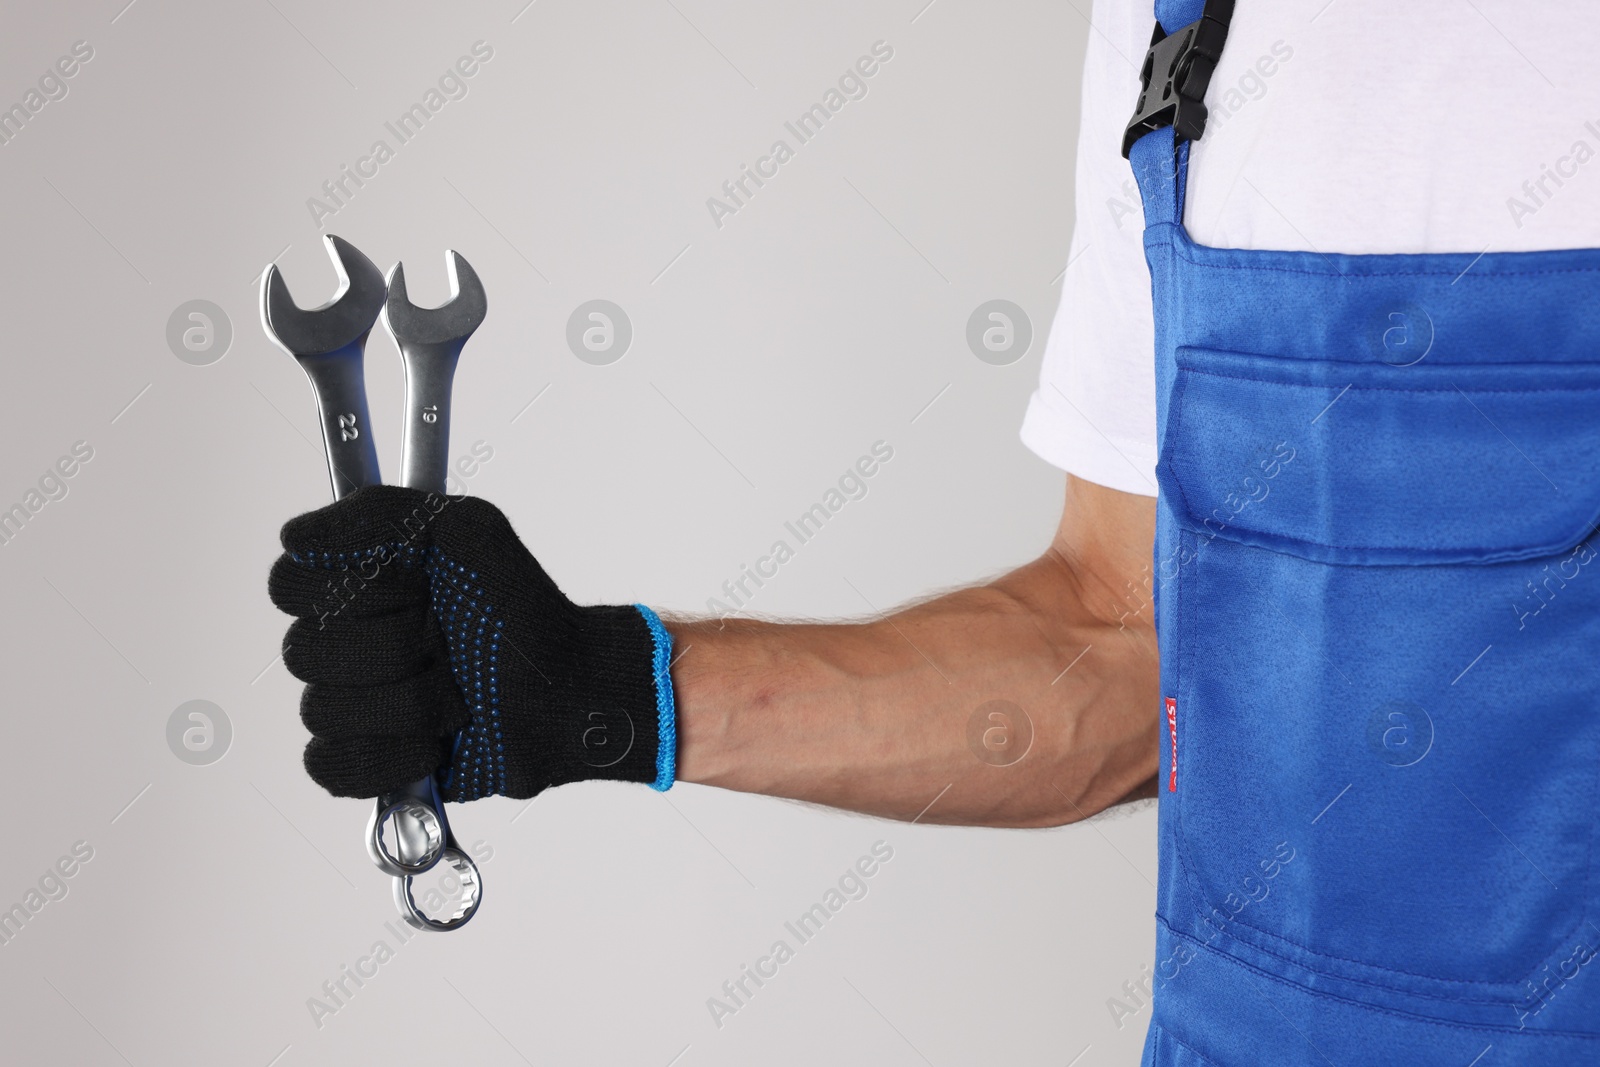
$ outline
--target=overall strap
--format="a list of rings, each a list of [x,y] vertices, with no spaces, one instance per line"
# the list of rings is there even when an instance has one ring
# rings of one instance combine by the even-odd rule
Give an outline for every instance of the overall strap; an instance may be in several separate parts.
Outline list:
[[[1123,155],[1130,159],[1143,200],[1146,225],[1182,222],[1189,142],[1202,136],[1207,116],[1203,98],[1225,41],[1235,0],[1155,0],[1157,25],[1141,71],[1140,98],[1123,137]]]

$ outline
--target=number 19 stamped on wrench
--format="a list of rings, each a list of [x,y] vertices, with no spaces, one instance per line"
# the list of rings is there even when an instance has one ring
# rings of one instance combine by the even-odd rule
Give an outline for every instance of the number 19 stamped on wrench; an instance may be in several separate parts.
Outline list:
[[[380,314],[400,350],[405,370],[406,394],[401,469],[402,485],[444,496],[446,492],[450,401],[453,376],[461,350],[486,315],[486,299],[480,280],[465,259],[451,250],[446,257],[452,296],[440,307],[425,310],[409,302],[402,265],[396,264],[386,281],[373,262],[346,241],[330,234],[324,238],[340,280],[340,289],[328,303],[309,311],[295,305],[275,265],[268,266],[262,282],[262,322],[269,338],[301,364],[315,392],[335,500],[381,480],[365,394],[363,365],[366,340]],[[406,921],[420,930],[449,931],[467,924],[481,904],[482,888],[477,867],[452,836],[437,779],[431,776],[378,797],[366,834],[367,851],[379,869],[392,876],[395,901]],[[433,918],[417,907],[412,880],[443,862],[461,884],[461,895],[448,915]]]

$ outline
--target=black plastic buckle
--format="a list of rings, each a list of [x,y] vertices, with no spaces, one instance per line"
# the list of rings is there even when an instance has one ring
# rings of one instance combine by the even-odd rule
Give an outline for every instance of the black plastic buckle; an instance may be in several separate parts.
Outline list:
[[[1203,98],[1225,43],[1235,0],[1205,0],[1202,18],[1168,35],[1158,22],[1140,74],[1141,90],[1135,112],[1124,133],[1122,155],[1127,158],[1134,143],[1147,132],[1171,125],[1179,140],[1196,140],[1204,133],[1208,113]]]

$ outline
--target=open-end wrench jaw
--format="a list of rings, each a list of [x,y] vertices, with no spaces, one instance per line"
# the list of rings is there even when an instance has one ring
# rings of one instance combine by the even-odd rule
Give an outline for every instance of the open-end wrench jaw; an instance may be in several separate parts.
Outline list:
[[[262,287],[262,320],[267,333],[278,345],[295,358],[328,354],[363,343],[383,308],[386,294],[386,282],[376,265],[350,243],[334,235],[323,236],[340,283],[334,297],[321,306],[310,310],[297,307],[275,263],[267,268]]]
[[[452,380],[462,348],[482,322],[487,312],[486,294],[476,272],[462,256],[451,249],[445,255],[452,296],[436,308],[421,308],[409,301],[402,264],[397,263],[389,273],[387,299],[382,317],[401,353],[406,379],[406,408],[401,465],[401,484],[434,493],[446,493],[449,474],[448,442]]]
[[[421,308],[409,300],[402,263],[397,263],[391,270],[388,281],[388,295],[384,312],[386,322],[397,343],[438,344],[455,341],[458,350],[482,322],[487,310],[485,291],[475,271],[460,253],[451,250],[446,252],[446,265],[452,296],[443,304],[434,308]]]

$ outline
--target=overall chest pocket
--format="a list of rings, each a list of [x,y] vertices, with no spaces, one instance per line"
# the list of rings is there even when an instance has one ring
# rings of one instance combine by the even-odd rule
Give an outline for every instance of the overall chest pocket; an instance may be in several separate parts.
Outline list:
[[[1536,971],[1580,942],[1600,949],[1589,880],[1600,795],[1600,537],[1590,541],[1600,509],[1600,362],[1394,366],[1295,359],[1180,348],[1157,475],[1177,529],[1168,569],[1177,582],[1176,634],[1162,633],[1163,653],[1176,656],[1180,774],[1175,796],[1179,873],[1200,921],[1292,969],[1453,1000],[1514,1004]]]

